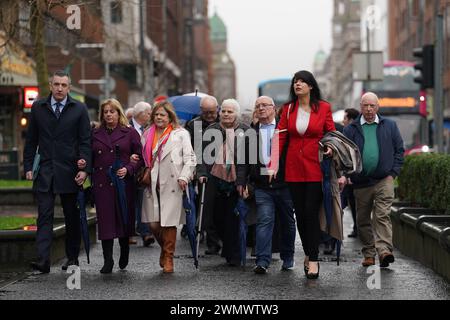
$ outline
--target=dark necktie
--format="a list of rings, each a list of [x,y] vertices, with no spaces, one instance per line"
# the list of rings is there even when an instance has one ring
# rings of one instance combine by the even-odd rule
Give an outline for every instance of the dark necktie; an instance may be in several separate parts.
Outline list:
[[[58,101],[56,104],[55,111],[55,115],[57,118],[58,120],[61,114],[61,112],[60,109],[61,105]]]
[[[140,129],[141,135],[143,133],[145,128],[143,127],[145,126],[141,126]]]

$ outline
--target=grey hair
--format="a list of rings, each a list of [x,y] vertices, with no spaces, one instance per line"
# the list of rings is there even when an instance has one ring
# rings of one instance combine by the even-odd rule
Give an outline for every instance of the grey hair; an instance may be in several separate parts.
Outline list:
[[[150,110],[151,112],[152,107],[149,103],[142,101],[140,102],[138,102],[133,108],[133,117],[135,117],[135,118],[140,114],[148,110]]]
[[[133,116],[134,114],[134,108],[132,107],[130,107],[128,108],[124,111],[124,113],[127,117],[129,113],[130,114]]]
[[[209,100],[213,101],[214,102],[216,106],[218,106],[218,102],[216,98],[214,96],[206,95],[202,97],[200,101],[200,106],[202,106],[204,102],[208,101]]]
[[[259,99],[264,98],[270,100],[271,104],[275,107],[275,103],[273,99],[274,98],[272,98],[268,96],[259,96],[255,101],[254,105],[256,105],[256,103]]]
[[[227,106],[229,105],[234,107],[235,111],[238,116],[240,115],[240,106],[237,100],[233,99],[227,99],[222,102],[221,107],[222,108],[227,105]]]

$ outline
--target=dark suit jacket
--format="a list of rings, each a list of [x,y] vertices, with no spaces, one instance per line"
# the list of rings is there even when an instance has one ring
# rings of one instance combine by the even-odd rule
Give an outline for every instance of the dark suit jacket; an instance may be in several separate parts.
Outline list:
[[[258,160],[256,164],[250,164],[250,171],[249,180],[255,187],[260,188],[266,189],[283,188],[288,186],[284,181],[285,171],[285,161],[287,148],[285,147],[281,154],[279,161],[280,161],[279,168],[276,178],[275,177],[270,184],[268,180],[268,175],[262,175],[261,172],[265,166],[260,160],[262,159],[260,147],[261,140],[259,126],[259,122],[250,126],[255,130],[258,138],[257,151],[258,149]],[[276,127],[278,124],[280,119],[276,119]]]
[[[57,119],[51,106],[51,95],[45,99],[39,100],[34,102],[31,110],[30,122],[26,138],[26,142],[24,150],[24,168],[25,172],[31,171],[34,157],[38,146],[41,157],[39,172],[33,186],[36,191],[41,192],[48,192],[52,189],[55,194],[76,193],[79,189],[74,179],[78,171],[77,166],[77,161],[81,158],[86,160],[87,164],[85,171],[91,173],[92,150],[91,152],[91,127],[86,105],[68,96],[67,101],[59,119]]]

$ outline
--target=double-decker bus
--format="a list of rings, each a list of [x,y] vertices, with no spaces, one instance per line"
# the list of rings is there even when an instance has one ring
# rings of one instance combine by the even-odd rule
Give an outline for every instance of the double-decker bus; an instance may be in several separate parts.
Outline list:
[[[415,73],[414,64],[410,62],[402,61],[389,61],[384,64],[384,77],[383,81],[374,81],[364,83],[363,88],[364,93],[370,91],[375,93],[379,98],[380,107],[379,112],[381,115],[393,120],[397,123],[404,142],[405,150],[405,154],[429,151],[426,93],[420,89],[420,85],[414,82]]]
[[[274,99],[275,105],[280,108],[281,106],[289,101],[290,90],[291,82],[291,78],[278,78],[276,79],[272,79],[263,81],[259,83],[258,88],[258,96],[268,96]]]

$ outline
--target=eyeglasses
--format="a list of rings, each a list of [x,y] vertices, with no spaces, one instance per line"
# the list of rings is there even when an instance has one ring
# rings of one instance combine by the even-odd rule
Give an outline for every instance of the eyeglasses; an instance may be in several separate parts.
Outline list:
[[[377,108],[378,105],[377,104],[373,104],[365,103],[360,105],[365,109],[371,108],[373,109]]]
[[[263,103],[255,105],[256,110],[257,109],[262,108],[260,109],[265,109],[271,106],[273,106],[273,104],[266,104]]]
[[[202,114],[207,115],[216,115],[217,113],[217,111],[202,111]]]

